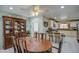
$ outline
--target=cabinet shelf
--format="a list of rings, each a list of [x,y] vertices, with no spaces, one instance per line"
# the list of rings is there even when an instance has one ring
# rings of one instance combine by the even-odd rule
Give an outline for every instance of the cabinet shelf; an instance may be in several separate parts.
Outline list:
[[[7,16],[3,16],[3,23],[4,27],[3,25],[4,32],[3,30],[4,34],[4,49],[6,49],[12,47],[12,40],[11,36],[15,34],[16,33],[21,33],[23,32],[21,31],[26,32],[26,20],[18,18],[11,17]],[[22,28],[21,29],[21,27],[22,27]],[[24,29],[25,29],[25,30],[24,31]],[[7,37],[7,38],[6,39],[6,37]],[[8,45],[7,46],[7,44],[8,44]]]

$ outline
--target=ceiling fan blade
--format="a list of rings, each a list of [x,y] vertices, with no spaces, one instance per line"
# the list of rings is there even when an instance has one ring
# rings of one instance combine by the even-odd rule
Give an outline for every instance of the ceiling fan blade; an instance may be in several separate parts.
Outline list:
[[[48,12],[48,10],[47,9],[44,9],[40,10],[40,12]]]

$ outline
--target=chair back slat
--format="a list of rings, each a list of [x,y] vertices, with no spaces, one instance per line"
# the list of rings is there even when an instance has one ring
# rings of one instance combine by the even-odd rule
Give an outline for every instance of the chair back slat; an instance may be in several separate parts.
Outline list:
[[[38,39],[43,39],[44,40],[49,39],[49,36],[45,33],[34,33],[34,37]]]
[[[19,45],[22,53],[24,53],[23,42],[23,40],[21,39],[19,39]]]
[[[15,38],[13,35],[12,38],[14,50],[15,53],[19,51],[18,50]]]
[[[20,53],[21,51],[19,45],[19,41],[18,40],[20,39],[16,39],[15,36],[12,36],[13,45],[14,49],[14,52],[17,53],[17,52]]]

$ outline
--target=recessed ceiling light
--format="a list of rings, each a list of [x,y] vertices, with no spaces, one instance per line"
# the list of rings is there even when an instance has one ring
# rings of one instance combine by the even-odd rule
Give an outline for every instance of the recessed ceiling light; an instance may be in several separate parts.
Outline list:
[[[13,10],[13,7],[8,8],[11,10]]]
[[[62,10],[64,7],[65,6],[61,6]]]

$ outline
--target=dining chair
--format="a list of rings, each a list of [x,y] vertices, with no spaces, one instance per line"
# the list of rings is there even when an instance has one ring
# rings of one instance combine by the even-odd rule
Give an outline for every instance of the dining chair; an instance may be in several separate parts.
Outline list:
[[[52,52],[54,48],[56,50],[57,50],[58,53],[61,53],[62,45],[62,41],[61,41],[58,46],[59,47],[53,46],[52,47]]]
[[[63,43],[63,36],[61,34],[57,33],[54,34],[58,35],[54,37],[59,37],[54,39],[58,39],[54,42],[53,41],[52,50],[53,52],[53,49],[56,49],[58,53],[61,53],[61,51]],[[56,43],[56,41],[57,41],[57,42]]]
[[[23,42],[23,40],[21,39],[19,39],[19,46],[21,50],[22,53],[24,53]]]
[[[42,41],[48,39],[49,39],[49,38],[46,33],[36,33],[38,32],[34,33],[34,37],[38,39],[39,41],[41,38]]]
[[[61,34],[58,32],[56,32],[54,33],[55,37],[55,43],[59,43],[61,39]]]
[[[11,36],[12,38],[14,50],[14,53],[20,53],[21,52],[20,49],[18,42],[19,44],[18,39],[15,38],[15,36]]]
[[[14,53],[26,53],[27,51],[26,46],[26,42],[22,39],[17,39],[19,38],[15,39],[15,36],[12,36],[13,40]]]
[[[24,37],[24,38],[19,39],[19,42],[21,42],[19,43],[20,44],[20,46],[22,53],[28,53],[29,51],[27,50],[27,45],[29,45],[30,40],[29,40],[30,39],[29,37]],[[21,43],[21,44],[20,43]]]
[[[23,41],[24,49],[24,53],[28,53],[27,48],[27,40],[29,39]]]
[[[16,52],[21,53],[22,52],[19,44],[19,37],[20,37],[19,33],[16,33],[11,36],[12,38],[14,50],[15,53],[18,53]]]

